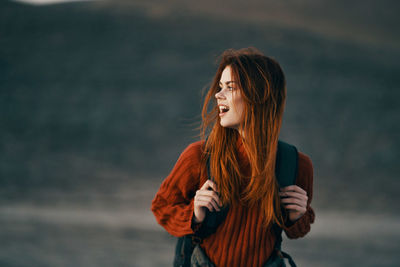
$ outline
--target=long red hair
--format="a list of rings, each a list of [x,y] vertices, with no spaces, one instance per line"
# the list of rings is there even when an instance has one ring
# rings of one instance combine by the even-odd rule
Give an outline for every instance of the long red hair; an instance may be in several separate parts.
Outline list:
[[[283,218],[280,206],[279,189],[275,176],[275,170],[276,154],[286,95],[286,84],[284,74],[279,64],[273,59],[264,55],[255,48],[246,48],[239,50],[228,49],[222,54],[218,69],[206,96],[202,111],[202,118],[201,133],[203,138],[209,131],[208,140],[205,147],[203,160],[210,156],[210,171],[216,182],[220,195],[221,201],[225,204],[232,204],[240,202],[250,206],[259,205],[266,226],[273,222],[283,227]],[[220,125],[215,95],[219,90],[219,84],[222,72],[227,66],[231,67],[232,77],[236,81],[242,97],[245,103],[242,122],[238,129],[225,128]],[[240,132],[244,134],[243,142],[251,167],[251,177],[245,177],[241,172],[237,156],[237,140]],[[240,189],[245,186],[244,190]]]

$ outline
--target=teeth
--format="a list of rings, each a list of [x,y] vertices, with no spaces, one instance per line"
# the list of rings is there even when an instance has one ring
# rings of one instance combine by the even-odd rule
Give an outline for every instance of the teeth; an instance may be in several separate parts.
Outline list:
[[[220,104],[219,109],[221,113],[226,112],[230,109],[226,106],[222,105],[221,106]]]

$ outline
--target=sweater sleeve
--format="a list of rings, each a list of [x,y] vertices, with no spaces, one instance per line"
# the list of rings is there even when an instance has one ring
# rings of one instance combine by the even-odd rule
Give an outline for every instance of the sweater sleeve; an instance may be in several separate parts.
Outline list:
[[[311,207],[311,203],[313,195],[313,168],[312,163],[309,157],[304,154],[299,152],[298,167],[298,173],[296,181],[296,185],[300,187],[306,191],[308,196],[307,209],[305,214],[295,222],[287,222],[285,232],[288,238],[293,239],[302,237],[306,235],[310,230],[310,225],[314,222],[315,218],[314,210]]]
[[[161,185],[152,202],[151,210],[153,212],[158,223],[166,229],[170,234],[178,237],[193,233],[197,225],[192,225],[192,221],[194,206],[194,196],[196,191],[199,187],[200,179],[201,142],[197,142],[190,145],[183,151],[171,172]]]

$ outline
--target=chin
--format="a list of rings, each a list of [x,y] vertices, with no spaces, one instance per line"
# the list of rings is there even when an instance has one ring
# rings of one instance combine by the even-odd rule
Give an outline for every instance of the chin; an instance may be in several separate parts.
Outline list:
[[[220,125],[225,128],[236,128],[236,125],[233,124],[220,121]]]
[[[220,125],[225,128],[229,128],[230,124],[229,126],[229,123],[223,122],[221,119],[220,121]]]

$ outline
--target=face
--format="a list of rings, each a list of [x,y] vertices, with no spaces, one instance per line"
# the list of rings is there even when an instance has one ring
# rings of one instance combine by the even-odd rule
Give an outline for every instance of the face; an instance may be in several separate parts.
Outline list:
[[[218,104],[219,110],[220,123],[222,127],[226,127],[231,128],[238,129],[239,126],[243,119],[242,115],[244,110],[244,101],[241,95],[240,88],[239,90],[238,85],[231,75],[231,67],[227,66],[223,71],[221,77],[219,85],[220,89],[215,95]]]

